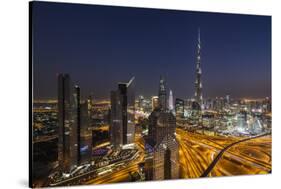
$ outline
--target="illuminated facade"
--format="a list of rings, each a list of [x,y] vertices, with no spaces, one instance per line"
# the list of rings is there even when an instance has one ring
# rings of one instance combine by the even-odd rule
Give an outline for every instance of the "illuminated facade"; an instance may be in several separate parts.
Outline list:
[[[159,90],[158,94],[159,102],[159,108],[162,110],[166,110],[167,108],[167,97],[165,85],[166,85],[164,78],[164,77],[161,76],[160,79]]]
[[[152,96],[151,100],[152,110],[152,111],[159,106],[159,100],[158,96]]]
[[[111,106],[110,115],[110,142],[113,146],[114,148],[118,148],[122,146],[123,142],[123,137],[122,132],[123,134],[122,119],[122,112],[120,96],[118,91],[111,91]]]
[[[114,91],[111,92],[111,119],[110,132],[111,144],[115,147],[117,148],[122,146],[122,145],[135,143],[134,142],[135,132],[135,93],[134,78],[133,78],[127,83],[119,83],[118,86],[118,90]]]
[[[155,108],[149,117],[149,124],[148,137],[146,141],[146,168],[147,166],[146,175],[146,180],[154,180],[175,179],[179,178],[178,148],[178,144],[176,140],[175,134],[176,122],[175,116],[167,108],[166,103],[167,105],[166,96],[166,90],[164,80],[161,76],[160,82],[159,99],[160,104],[158,108]]]
[[[90,127],[90,116],[89,105],[87,101],[80,105],[80,128],[80,133],[79,131],[80,136],[79,155],[80,155],[79,162],[80,166],[81,164],[90,163],[91,159],[92,151],[92,131]]]
[[[202,114],[201,109],[202,109],[204,105],[203,105],[202,86],[202,79],[201,58],[201,47],[200,32],[200,28],[198,31],[198,40],[197,49],[196,66],[196,70],[195,89],[194,100],[192,103],[191,107],[192,111],[191,114],[191,118],[196,124],[201,125],[202,121]]]
[[[191,118],[194,122],[195,123],[199,125],[201,125],[202,121],[202,113],[200,104],[196,101],[192,101],[191,108]]]
[[[203,99],[202,92],[202,82],[201,75],[202,77],[201,60],[201,47],[200,34],[200,30],[199,28],[198,35],[198,41],[197,50],[196,67],[196,72],[195,89],[195,95],[194,93],[195,100],[200,106],[201,108]]]
[[[87,104],[88,108],[86,109],[88,109],[88,113],[91,119],[93,115],[93,110],[94,104],[93,95],[90,95],[87,99]]]
[[[174,134],[172,135],[168,134],[162,139],[161,143],[157,144],[154,148],[155,148],[155,151],[153,155],[153,180],[176,179],[180,178],[179,177],[179,165],[178,161],[179,157],[178,152],[178,144],[174,136]]]
[[[173,95],[172,90],[170,90],[169,95],[169,99],[168,104],[169,102],[168,106],[169,104],[169,110],[172,111],[174,110],[174,108]]]
[[[184,116],[184,100],[177,98],[176,97],[175,103],[175,107],[176,117],[179,118],[183,118]]]

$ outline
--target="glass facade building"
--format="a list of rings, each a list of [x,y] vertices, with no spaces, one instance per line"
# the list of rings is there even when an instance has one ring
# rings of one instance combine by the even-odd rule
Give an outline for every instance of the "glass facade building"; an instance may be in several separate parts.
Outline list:
[[[146,180],[154,180],[175,179],[179,178],[179,166],[178,143],[176,140],[175,132],[176,126],[176,119],[172,112],[167,108],[166,92],[166,88],[164,82],[164,80],[161,76],[160,83],[160,88],[159,92],[160,106],[157,108],[155,108],[148,118],[149,119],[148,136],[146,140],[146,168]]]
[[[115,91],[111,91],[111,114],[110,123],[111,121],[110,128],[110,137],[111,143],[115,148],[120,147],[123,145],[130,144],[134,143],[135,133],[135,89],[134,78],[133,78],[127,83],[119,83],[118,85],[118,89]]]
[[[184,100],[177,98],[176,97],[175,103],[175,107],[176,117],[179,118],[183,118],[184,116]]]
[[[58,156],[59,166],[62,173],[69,173],[77,164],[77,103],[75,103],[75,98],[74,94],[75,92],[69,74],[59,74],[58,77],[58,126],[59,130],[58,145]]]

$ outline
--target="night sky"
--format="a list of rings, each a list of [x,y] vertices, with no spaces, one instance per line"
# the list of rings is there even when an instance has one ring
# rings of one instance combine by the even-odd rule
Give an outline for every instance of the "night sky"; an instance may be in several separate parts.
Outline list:
[[[196,53],[198,29],[201,29],[203,97],[209,97],[224,96],[228,94],[233,98],[248,97],[262,97],[271,96],[271,16],[256,16],[199,12],[147,9],[59,3],[33,2],[33,49],[34,57],[33,61],[34,99],[41,99],[57,98],[57,81],[56,74],[61,73],[69,73],[74,83],[81,87],[81,93],[85,97],[92,93],[95,98],[102,99],[109,98],[110,90],[116,90],[118,82],[128,82],[131,77],[135,76],[137,95],[141,94],[145,96],[157,95],[160,75],[165,76],[168,89],[172,89],[174,96],[185,99],[193,97],[194,91]]]

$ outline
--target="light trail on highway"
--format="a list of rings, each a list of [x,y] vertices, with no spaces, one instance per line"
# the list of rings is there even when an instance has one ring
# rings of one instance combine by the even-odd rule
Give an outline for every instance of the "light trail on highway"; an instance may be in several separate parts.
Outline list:
[[[265,174],[271,172],[272,165],[271,158],[271,135],[261,137],[257,138],[246,141],[233,146],[228,150],[224,154],[210,173],[209,176],[227,176],[231,175],[260,174]]]
[[[228,149],[218,162],[214,169],[210,172],[209,177],[248,174],[259,174],[271,172],[271,136],[265,136],[263,137],[249,140],[238,144]],[[181,172],[180,174],[182,178],[197,178],[205,171],[222,149],[231,144],[239,141],[243,139],[242,137],[211,136],[185,131],[181,129],[177,129],[177,139],[180,145],[180,162]]]
[[[189,132],[178,128],[176,131],[176,137],[179,144],[179,154],[180,178],[199,178],[215,159],[222,150],[233,143],[238,143],[225,151],[218,161],[207,176],[209,177],[234,175],[249,174],[258,174],[269,173],[271,170],[271,135],[253,139],[239,143],[236,142],[246,139],[246,137],[228,136],[211,136],[193,132]],[[135,143],[140,153],[140,157],[130,162],[124,167],[114,170],[110,173],[98,176],[85,182],[85,184],[105,184],[110,183],[125,182],[129,181],[129,173],[138,171],[138,164],[144,161],[144,141],[142,137],[136,137],[136,141]]]
[[[85,184],[103,184],[120,182],[124,182],[129,181],[129,173],[138,171],[138,164],[143,161],[144,156],[143,153],[140,157],[130,163],[126,165],[127,166],[111,173],[105,174],[97,177],[86,182]]]

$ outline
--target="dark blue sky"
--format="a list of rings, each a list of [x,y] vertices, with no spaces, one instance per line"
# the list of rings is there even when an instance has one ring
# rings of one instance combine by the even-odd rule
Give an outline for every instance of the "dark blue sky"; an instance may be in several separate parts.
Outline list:
[[[95,98],[108,98],[111,90],[116,89],[119,81],[128,81],[134,75],[136,79],[136,92],[146,96],[157,95],[160,74],[166,77],[168,88],[173,90],[174,96],[182,98],[191,98],[194,92],[195,68],[197,37],[198,28],[201,28],[203,87],[203,97],[210,97],[230,95],[235,98],[246,97],[260,97],[271,96],[271,16],[256,16],[183,11],[131,8],[57,3],[33,2],[33,28],[34,34],[33,38],[34,56],[34,95],[35,99],[56,98],[57,90],[56,73],[69,73],[74,83],[80,85],[83,96],[87,96],[92,91]]]

